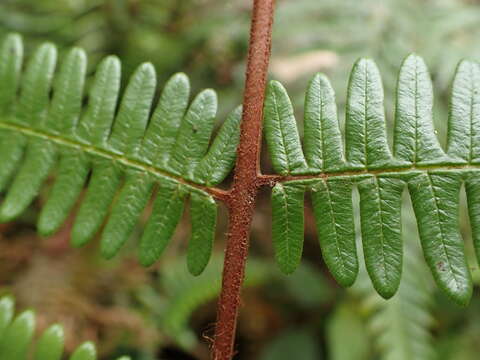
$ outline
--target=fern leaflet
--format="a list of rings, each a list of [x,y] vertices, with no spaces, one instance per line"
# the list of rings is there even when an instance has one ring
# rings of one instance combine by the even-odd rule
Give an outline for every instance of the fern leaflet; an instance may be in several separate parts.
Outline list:
[[[88,182],[72,232],[72,243],[80,247],[94,236],[110,212],[102,234],[101,245],[103,256],[113,257],[128,239],[139,217],[157,187],[158,194],[140,242],[140,262],[148,266],[155,262],[166,247],[181,217],[188,198],[192,223],[192,236],[188,248],[187,261],[190,272],[197,275],[203,271],[210,257],[215,229],[217,206],[214,200],[224,200],[225,193],[213,186],[223,181],[233,166],[239,139],[240,107],[231,113],[210,145],[218,99],[212,90],[204,90],[189,104],[189,82],[184,74],[176,74],[168,81],[156,106],[152,112],[156,83],[155,71],[149,63],[141,65],[132,76],[124,93],[120,96],[120,62],[114,57],[108,57],[100,63],[88,93],[87,106],[83,106],[87,58],[81,49],[71,49],[56,73],[57,53],[53,44],[39,46],[22,74],[23,48],[19,35],[9,35],[0,49],[0,162],[0,190],[8,190],[0,210],[0,220],[8,221],[18,216],[33,200],[47,177],[56,167],[56,179],[37,223],[41,234],[50,235],[61,226]],[[367,269],[376,290],[385,298],[393,296],[399,286],[402,264],[401,221],[401,193],[406,185],[410,191],[425,257],[438,285],[457,302],[465,305],[471,296],[472,284],[458,227],[458,196],[461,186],[465,183],[477,255],[480,255],[480,215],[478,168],[480,161],[479,64],[468,61],[460,62],[454,80],[446,152],[439,144],[432,122],[433,91],[427,68],[420,56],[410,55],[403,63],[399,74],[393,147],[387,141],[381,78],[374,61],[362,58],[354,65],[349,82],[344,147],[336,113],[334,93],[326,77],[316,74],[306,92],[304,149],[297,129],[292,107],[286,91],[278,81],[270,84],[265,104],[265,133],[274,168],[278,174],[272,195],[274,220],[273,240],[279,266],[287,273],[293,272],[300,260],[303,244],[303,198],[305,191],[311,191],[322,251],[330,271],[342,285],[349,286],[354,282],[358,271],[351,194],[354,185],[359,188],[363,245]]]
[[[303,198],[306,191],[311,192],[321,248],[325,261],[333,275],[342,285],[349,286],[354,282],[358,271],[351,193],[353,186],[357,186],[360,194],[361,231],[366,267],[375,288],[385,299],[393,296],[398,288],[402,271],[401,198],[404,187],[408,186],[417,222],[425,258],[438,285],[459,304],[467,304],[472,294],[472,282],[466,259],[458,222],[459,192],[463,182],[466,186],[469,210],[477,253],[480,259],[480,199],[479,194],[480,142],[480,66],[475,62],[463,61],[459,64],[453,83],[448,129],[447,151],[443,150],[436,136],[432,119],[433,92],[428,70],[423,60],[415,55],[410,55],[403,61],[398,78],[393,148],[388,144],[383,102],[384,97],[380,73],[372,60],[362,58],[354,65],[350,78],[348,89],[344,147],[337,117],[334,93],[328,79],[322,75],[316,75],[309,84],[306,95],[304,117],[305,132],[303,149],[288,93],[279,82],[270,82],[265,105],[265,134],[274,169],[280,176],[273,176],[277,182],[272,193],[274,242],[278,263],[284,272],[291,273],[300,261],[303,238]]]
[[[23,49],[20,37],[14,34],[6,38],[0,50],[0,155],[0,191],[8,190],[0,209],[0,221],[9,221],[21,214],[32,201],[51,172],[56,168],[56,179],[38,219],[38,231],[44,235],[51,235],[58,230],[79,198],[86,182],[87,190],[81,202],[72,231],[72,242],[76,247],[85,244],[97,233],[110,211],[110,215],[102,233],[101,246],[102,254],[107,258],[114,256],[128,239],[137,221],[156,188],[158,192],[152,213],[140,242],[140,262],[147,266],[156,261],[169,241],[182,215],[185,201],[189,198],[192,221],[192,237],[188,250],[188,267],[193,274],[200,274],[209,260],[215,231],[217,207],[215,199],[222,199],[222,191],[212,187],[223,181],[233,167],[239,138],[240,108],[235,109],[227,118],[210,146],[217,108],[217,94],[211,89],[204,90],[189,104],[190,87],[188,78],[183,74],[176,74],[168,81],[153,111],[157,74],[150,63],[140,65],[130,79],[124,93],[120,95],[121,67],[119,60],[113,56],[106,57],[99,65],[88,93],[87,105],[83,108],[87,60],[84,50],[76,48],[68,52],[57,72],[57,49],[49,42],[37,48],[22,74]]]

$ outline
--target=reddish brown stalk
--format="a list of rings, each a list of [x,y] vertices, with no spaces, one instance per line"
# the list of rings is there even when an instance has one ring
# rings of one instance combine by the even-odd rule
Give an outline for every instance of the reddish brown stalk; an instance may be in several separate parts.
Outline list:
[[[216,360],[230,360],[233,356],[234,343],[241,288],[243,282],[249,243],[249,235],[258,189],[261,184],[258,180],[260,176],[260,154],[263,108],[271,44],[271,35],[275,0],[254,0],[246,74],[241,131],[241,135],[233,184],[228,203],[229,209],[229,228],[225,256],[223,273],[222,288],[219,300],[212,358]]]

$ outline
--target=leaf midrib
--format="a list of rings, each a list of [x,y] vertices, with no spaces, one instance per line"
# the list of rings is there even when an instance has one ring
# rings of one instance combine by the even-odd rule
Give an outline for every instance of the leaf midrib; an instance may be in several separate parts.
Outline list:
[[[149,173],[155,177],[162,178],[175,181],[185,186],[190,190],[196,191],[207,192],[210,190],[205,186],[184,179],[178,176],[171,174],[156,166],[140,161],[101,147],[81,142],[81,141],[53,134],[14,123],[10,123],[0,120],[0,129],[10,130],[30,137],[39,138],[46,140],[67,148],[78,149],[87,154],[101,157],[124,165],[128,168],[140,170]]]
[[[61,146],[74,149],[80,149],[85,153],[97,156],[124,164],[127,167],[147,172],[157,177],[176,181],[187,187],[190,190],[212,193],[219,189],[209,187],[189,181],[168,172],[154,165],[134,159],[125,156],[96,145],[90,145],[81,141],[53,134],[14,123],[6,122],[0,119],[0,129],[5,129],[31,137],[41,138],[55,143]],[[310,175],[290,175],[262,174],[260,178],[268,179],[267,183],[272,184],[279,182],[312,180],[343,176],[360,176],[390,174],[400,174],[415,171],[421,171],[436,170],[440,171],[457,170],[480,170],[480,164],[468,163],[455,164],[452,158],[452,163],[446,164],[412,164],[388,167],[377,169],[362,169],[342,170],[327,172],[323,171],[319,173]]]

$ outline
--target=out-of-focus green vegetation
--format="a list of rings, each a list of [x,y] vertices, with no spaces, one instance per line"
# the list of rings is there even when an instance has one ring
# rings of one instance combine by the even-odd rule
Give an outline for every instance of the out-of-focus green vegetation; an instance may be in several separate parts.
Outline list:
[[[252,232],[252,261],[249,268],[238,330],[238,359],[260,360],[296,358],[300,360],[424,360],[475,360],[480,352],[480,298],[476,295],[468,308],[460,309],[436,292],[424,267],[411,208],[407,201],[405,206],[403,235],[406,251],[403,281],[398,294],[390,301],[381,300],[374,292],[364,273],[352,289],[342,290],[332,281],[322,262],[311,213],[307,210],[304,264],[290,277],[280,276],[271,263],[269,193],[261,194]],[[165,257],[153,269],[145,270],[136,265],[131,248],[125,248],[124,256],[108,263],[97,258],[94,244],[78,251],[69,248],[66,230],[48,239],[39,239],[33,230],[38,209],[34,205],[21,221],[0,226],[0,292],[13,292],[21,304],[41,309],[40,325],[60,321],[67,327],[67,351],[85,339],[96,339],[104,359],[127,353],[137,360],[207,359],[215,320],[215,298],[219,288],[221,261],[225,229],[225,213],[221,214],[215,258],[201,277],[195,278],[187,274],[181,255],[189,229],[184,221]],[[436,124],[441,142],[445,141],[448,91],[456,64],[464,57],[480,60],[480,0],[278,0],[274,30],[271,76],[285,83],[301,115],[306,82],[317,70],[326,73],[333,82],[342,120],[349,71],[357,57],[366,56],[374,58],[382,73],[385,91],[387,119],[392,122],[397,71],[403,58],[412,50],[425,58],[434,81]],[[52,41],[63,50],[75,45],[85,48],[89,55],[91,73],[104,55],[115,54],[121,57],[126,77],[142,62],[150,61],[155,65],[161,83],[177,70],[187,72],[195,89],[212,87],[219,91],[221,114],[225,113],[241,101],[251,1],[243,0],[1,0],[0,5],[0,36],[13,30],[22,33],[29,53],[39,42]],[[460,216],[477,287],[480,279],[473,255],[465,205]]]

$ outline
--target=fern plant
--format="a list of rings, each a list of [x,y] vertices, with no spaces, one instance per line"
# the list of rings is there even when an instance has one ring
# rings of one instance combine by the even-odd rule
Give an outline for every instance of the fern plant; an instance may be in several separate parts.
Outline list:
[[[63,329],[59,324],[52,325],[43,332],[34,346],[34,352],[31,351],[32,343],[35,333],[35,314],[32,310],[27,310],[19,314],[14,317],[15,309],[14,298],[5,296],[0,299],[0,358],[11,360],[25,360],[29,359],[40,360],[59,360],[62,358],[64,343],[64,334]],[[90,342],[86,342],[75,349],[68,360],[93,360],[97,359],[95,346]],[[116,360],[129,360],[129,357],[121,357]],[[34,356],[29,356],[31,352]]]
[[[150,64],[142,64],[132,76],[120,101],[119,96],[121,69],[119,59],[107,56],[99,66],[89,92],[89,102],[82,113],[83,92],[87,59],[82,49],[72,49],[66,56],[56,76],[56,48],[50,43],[38,47],[22,75],[22,42],[18,35],[7,36],[1,49],[0,76],[2,120],[0,126],[3,140],[0,151],[4,156],[0,169],[0,189],[9,188],[0,210],[0,219],[7,222],[22,213],[36,196],[42,184],[56,165],[57,177],[38,220],[38,230],[43,235],[50,235],[57,231],[78,199],[89,174],[88,188],[78,212],[72,232],[72,244],[79,247],[91,240],[102,224],[117,193],[117,198],[111,210],[111,214],[102,234],[101,246],[103,255],[108,258],[114,256],[129,237],[155,186],[158,191],[153,213],[146,226],[140,245],[139,257],[142,264],[151,265],[162,253],[182,215],[185,201],[189,197],[192,231],[188,254],[189,270],[195,274],[201,273],[210,256],[214,234],[217,208],[214,198],[222,198],[222,191],[210,187],[224,180],[233,165],[239,136],[240,107],[234,110],[225,122],[209,148],[209,141],[214,127],[217,102],[215,91],[207,89],[200,93],[189,106],[189,80],[184,74],[176,74],[167,82],[157,106],[150,119],[151,108],[156,86],[155,71]],[[20,88],[20,96],[16,96],[16,88]]]
[[[156,77],[152,64],[143,64],[133,74],[120,97],[120,63],[116,57],[109,56],[100,63],[84,101],[87,60],[84,52],[76,48],[69,51],[56,72],[57,54],[55,46],[48,43],[39,47],[23,70],[22,42],[18,35],[8,35],[0,50],[0,191],[6,190],[5,199],[0,207],[0,221],[9,221],[20,215],[34,199],[48,176],[55,170],[56,178],[38,220],[39,233],[47,236],[58,230],[80,197],[80,205],[72,231],[72,242],[76,247],[85,244],[95,235],[109,213],[101,238],[101,252],[107,258],[113,257],[127,240],[153,192],[158,188],[152,211],[139,244],[139,261],[146,266],[154,263],[165,248],[181,216],[187,199],[190,209],[192,232],[187,255],[188,268],[195,276],[202,272],[210,259],[217,215],[217,201],[224,201],[229,209],[229,227],[213,354],[214,359],[230,359],[233,355],[233,341],[248,248],[249,232],[258,191],[261,186],[272,186],[273,241],[277,262],[285,273],[293,273],[300,260],[303,246],[304,196],[307,191],[311,193],[321,248],[327,266],[340,284],[350,287],[356,279],[358,270],[351,191],[355,185],[360,193],[361,231],[366,268],[377,292],[385,298],[393,297],[399,286],[402,268],[401,197],[405,187],[409,190],[416,216],[425,258],[437,283],[457,304],[468,304],[473,287],[458,226],[459,190],[465,184],[476,249],[480,256],[480,214],[478,170],[480,151],[479,89],[480,69],[478,64],[465,60],[458,66],[453,85],[446,152],[440,146],[432,121],[433,91],[426,64],[416,55],[409,55],[402,64],[398,80],[393,148],[387,141],[381,77],[375,63],[368,59],[361,59],[354,65],[349,82],[345,126],[345,147],[342,140],[333,91],[326,76],[319,74],[312,79],[306,92],[303,147],[287,92],[279,82],[271,81],[264,101],[274,0],[255,0],[243,108],[234,109],[211,142],[215,119],[217,100],[213,90],[204,90],[189,104],[189,83],[185,75],[177,74],[168,81],[153,111]],[[263,175],[260,170],[261,123],[263,112],[266,138],[275,175]],[[225,191],[216,186],[224,181],[233,167],[238,152],[232,187]]]
[[[453,85],[448,127],[448,145],[446,153],[440,146],[432,124],[433,89],[426,65],[418,55],[409,55],[400,68],[397,90],[393,154],[387,141],[383,104],[383,92],[380,74],[374,62],[368,59],[361,59],[354,65],[349,82],[345,129],[345,156],[337,118],[333,91],[327,79],[321,75],[315,76],[309,85],[306,96],[304,125],[305,129],[304,149],[301,144],[291,104],[286,91],[278,82],[270,82],[265,107],[266,136],[274,169],[280,175],[272,193],[273,219],[273,238],[277,259],[284,272],[291,273],[300,261],[303,239],[303,217],[304,195],[307,190],[311,193],[321,248],[326,264],[341,285],[350,286],[355,280],[358,270],[351,192],[354,185],[358,187],[360,195],[361,234],[367,269],[376,290],[385,298],[393,296],[398,288],[402,269],[401,198],[404,187],[408,186],[416,217],[425,258],[438,285],[456,302],[463,305],[467,304],[472,294],[472,282],[466,259],[458,222],[459,193],[463,182],[466,188],[473,233],[478,257],[479,239],[478,166],[480,145],[478,135],[480,130],[479,111],[480,67],[476,62],[464,61],[458,66]]]

